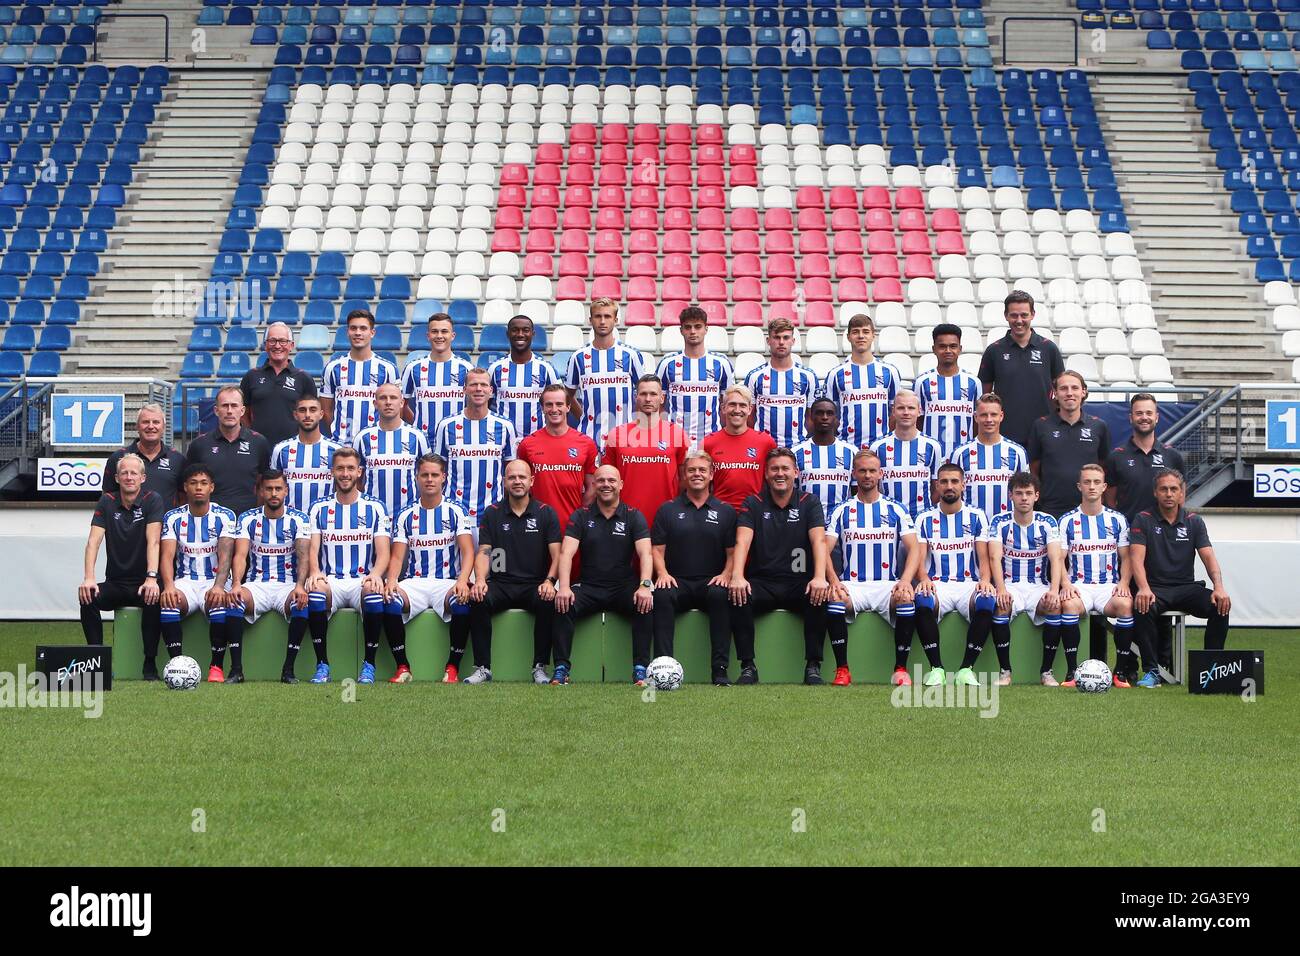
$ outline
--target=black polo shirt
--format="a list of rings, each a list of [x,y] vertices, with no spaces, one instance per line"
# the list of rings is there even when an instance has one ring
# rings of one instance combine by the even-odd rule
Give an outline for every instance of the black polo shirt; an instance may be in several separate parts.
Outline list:
[[[651,532],[652,545],[666,547],[664,559],[667,572],[676,578],[708,580],[722,572],[726,562],[726,551],[734,546],[737,518],[735,510],[712,495],[698,508],[684,491],[676,497],[666,502],[658,509]]]
[[[1131,439],[1124,445],[1113,449],[1104,461],[1107,483],[1117,491],[1116,507],[1132,523],[1138,513],[1145,510],[1154,512],[1157,507],[1153,492],[1155,472],[1168,467],[1183,472],[1185,468],[1184,459],[1177,450],[1156,440],[1150,453],[1142,452]]]
[[[238,515],[256,506],[255,484],[258,474],[269,466],[271,447],[263,434],[242,425],[235,442],[228,441],[223,437],[219,428],[211,432],[201,434],[192,441],[185,456],[189,464],[202,464],[212,470],[215,487],[213,501],[230,509]]]
[[[253,425],[266,438],[272,447],[280,441],[294,436],[299,429],[292,413],[299,398],[317,396],[316,382],[311,376],[289,362],[283,370],[276,374],[269,362],[251,370],[242,377],[239,386]]]
[[[1030,461],[1038,461],[1042,492],[1038,508],[1058,518],[1067,511],[1079,505],[1081,497],[1077,487],[1080,468],[1087,463],[1101,464],[1111,446],[1108,427],[1103,420],[1085,413],[1072,426],[1055,413],[1039,419],[1034,424],[1026,450]]]
[[[479,544],[491,547],[489,579],[508,584],[539,584],[546,576],[551,564],[549,545],[559,543],[563,537],[556,512],[549,506],[531,498],[522,514],[517,514],[506,499],[487,508],[481,513]]]
[[[785,509],[777,506],[771,496],[770,488],[765,484],[760,493],[746,498],[738,518],[738,526],[753,530],[753,540],[749,550],[746,573],[748,577],[762,579],[771,578],[784,582],[812,580],[814,563],[809,534],[814,527],[824,530],[825,524],[822,507],[816,495],[799,491],[793,494]]]
[[[1027,446],[1034,421],[1053,412],[1049,397],[1056,377],[1065,370],[1060,351],[1054,343],[1033,331],[1025,347],[1018,346],[1009,333],[990,344],[983,354],[978,373],[981,382],[989,385],[1003,399],[1005,416],[1001,428],[1002,435]]]
[[[1180,508],[1174,523],[1166,522],[1157,509],[1140,512],[1130,528],[1130,543],[1146,546],[1144,565],[1148,583],[1151,587],[1187,585],[1196,582],[1195,560],[1197,550],[1212,545],[1204,521],[1199,515]]]
[[[580,541],[581,569],[581,583],[598,587],[624,587],[639,580],[639,563],[635,564],[636,542],[650,537],[649,527],[641,512],[620,502],[612,516],[606,519],[597,502],[588,506],[577,509],[572,516],[565,535]]]
[[[143,583],[147,569],[147,550],[146,527],[152,523],[160,524],[169,507],[157,493],[143,488],[130,508],[124,507],[117,493],[101,495],[92,516],[91,525],[105,530],[106,581],[138,585]]]
[[[138,439],[125,447],[114,452],[106,462],[101,491],[116,494],[119,488],[115,472],[122,456],[128,453],[138,454],[145,462],[145,489],[154,491],[168,507],[178,500],[181,476],[187,463],[185,458],[178,450],[162,445],[156,458],[150,459],[139,448]]]

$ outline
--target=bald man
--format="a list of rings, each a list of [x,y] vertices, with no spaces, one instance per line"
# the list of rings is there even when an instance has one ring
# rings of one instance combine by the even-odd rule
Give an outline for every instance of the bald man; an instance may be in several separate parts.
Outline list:
[[[555,666],[551,684],[569,684],[570,656],[577,619],[602,611],[617,611],[631,618],[635,685],[644,685],[653,637],[653,561],[650,532],[646,518],[621,500],[623,481],[618,470],[609,464],[597,468],[594,477],[595,501],[573,513],[561,545],[555,601],[554,656]],[[580,582],[571,583],[573,558],[581,550]]]
[[[244,399],[245,411],[242,424],[253,428],[265,436],[272,447],[296,434],[298,429],[292,413],[300,397],[317,397],[317,387],[313,378],[293,364],[290,357],[294,348],[291,328],[287,324],[278,322],[268,325],[263,345],[267,358],[266,363],[247,372],[240,381],[239,387]]]

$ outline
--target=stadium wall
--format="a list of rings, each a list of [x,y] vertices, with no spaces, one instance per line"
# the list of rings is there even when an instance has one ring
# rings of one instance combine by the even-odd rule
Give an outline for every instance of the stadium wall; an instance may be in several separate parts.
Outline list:
[[[75,589],[79,583],[90,510],[89,504],[75,503],[50,504],[22,503],[0,508],[0,555],[4,555],[7,573],[0,574],[0,620],[76,620]],[[1235,626],[1292,627],[1300,623],[1300,590],[1294,586],[1296,568],[1300,566],[1300,513],[1255,509],[1213,510],[1202,511],[1225,574],[1225,582],[1234,603],[1232,621]],[[104,558],[101,552],[99,570],[102,575]]]

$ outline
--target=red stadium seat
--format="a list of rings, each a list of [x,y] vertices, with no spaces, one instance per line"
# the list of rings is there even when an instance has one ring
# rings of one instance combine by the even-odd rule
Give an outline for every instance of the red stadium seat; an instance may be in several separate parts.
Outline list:
[[[666,142],[670,144],[689,144],[691,141],[691,130],[690,126],[683,124],[670,124],[666,127],[665,134]]]
[[[551,256],[544,253],[533,253],[525,256],[524,271],[525,276],[539,275],[551,277],[554,273],[554,264]]]
[[[660,310],[660,326],[675,326],[680,324],[680,312],[690,306],[691,302],[687,300],[666,300]]]
[[[618,164],[627,165],[628,161],[628,153],[626,143],[622,142],[612,142],[601,145],[598,154],[600,163],[614,165]]]
[[[591,269],[591,260],[589,256],[583,253],[568,253],[560,255],[559,272],[560,276],[567,276],[587,278]]]
[[[726,277],[728,273],[728,259],[726,255],[715,253],[702,253],[699,257],[697,264],[697,275],[703,277],[707,276]]]
[[[646,123],[641,123],[634,126],[632,143],[654,143],[657,147],[661,142],[661,131],[658,125]]]
[[[632,301],[627,304],[625,311],[625,321],[628,326],[652,326],[656,324],[653,304],[649,301]]]
[[[831,187],[829,201],[831,210],[847,209],[856,210],[858,206],[858,198],[854,189],[846,186]]]
[[[527,237],[525,251],[530,253],[537,252],[550,253],[555,251],[556,246],[555,233],[550,230],[540,229],[542,230],[530,230]]]
[[[532,181],[535,186],[540,184],[553,185],[558,185],[561,181],[560,165],[556,164],[538,164],[533,167]]]
[[[523,207],[528,205],[528,196],[527,191],[522,185],[506,185],[501,188],[498,195],[498,205]]]
[[[768,282],[766,290],[766,299],[770,302],[791,302],[796,298],[796,286],[794,280],[790,278],[775,278]]]
[[[627,197],[625,191],[616,185],[608,187],[601,187],[597,195],[597,207],[601,209],[608,208],[614,208],[623,209],[627,207]]]
[[[689,230],[693,228],[693,218],[690,210],[678,207],[674,208],[665,212],[663,226],[667,230]]]
[[[962,233],[954,231],[938,232],[936,238],[936,251],[939,255],[950,254],[967,254]]]
[[[892,231],[873,231],[868,234],[867,251],[870,254],[896,253],[897,249],[897,241]]]
[[[537,206],[539,205],[559,208],[560,204],[560,198],[558,190],[555,186],[549,185],[534,186],[531,198],[532,205]]]
[[[494,222],[494,229],[519,229],[523,227],[523,218],[521,206],[504,206],[498,208]]]
[[[697,244],[698,252],[702,255],[708,253],[727,254],[726,234],[719,230],[708,230],[700,232],[697,236]]]
[[[913,254],[906,256],[904,264],[904,274],[906,278],[935,278],[935,273],[932,258],[928,255]]]
[[[658,284],[654,278],[643,276],[635,276],[628,280],[627,295],[629,301],[658,301],[660,297]]]
[[[830,303],[819,301],[808,301],[804,316],[804,324],[808,326],[835,326],[835,316],[834,309]]]
[[[521,251],[521,238],[518,230],[498,229],[494,231],[491,247],[491,252],[513,252],[517,253]]]
[[[663,250],[667,252],[691,254],[693,250],[691,233],[684,230],[670,230],[664,233]]]
[[[830,225],[833,231],[845,231],[862,232],[862,220],[856,209],[836,209],[832,212]]]
[[[599,276],[592,283],[591,294],[593,298],[606,297],[619,301],[623,301],[623,288],[620,279],[612,276]]]
[[[802,230],[825,232],[826,222],[825,212],[821,209],[803,209],[798,212],[796,220],[797,227]]]
[[[904,302],[903,292],[900,282],[894,278],[883,278],[872,284],[872,295],[874,302]]]
[[[624,257],[616,253],[598,253],[595,258],[594,272],[595,276],[612,276],[621,278],[624,274]]]
[[[570,143],[594,143],[596,140],[596,129],[593,124],[585,123],[576,123],[570,126],[568,138]]]
[[[760,251],[759,233],[755,231],[739,231],[731,234],[731,254],[750,253],[756,253]]]
[[[722,186],[726,184],[726,178],[723,168],[720,164],[706,164],[698,166],[696,180],[700,186]]]
[[[561,275],[556,286],[556,298],[561,301],[570,300],[587,301],[586,282],[582,277]]]
[[[565,161],[563,145],[558,143],[544,143],[537,146],[532,160],[536,163],[548,163],[561,164]],[[527,169],[521,163],[520,168]],[[509,167],[503,167],[503,174],[505,169]]]
[[[755,147],[749,144],[742,144],[731,147],[728,156],[729,165],[733,168],[740,165],[751,166],[756,166],[758,161],[757,153]]]
[[[614,186],[622,186],[627,185],[628,181],[627,167],[620,164],[601,164],[598,182],[599,187]]]
[[[805,300],[812,302],[831,302],[834,298],[832,289],[829,280],[823,277],[812,277],[805,280],[802,288]]]
[[[663,298],[667,300],[675,300],[679,299],[692,300],[696,298],[693,284],[689,278],[678,276],[666,277],[663,284]]]
[[[836,292],[837,300],[841,302],[852,301],[864,302],[869,300],[869,289],[867,283],[862,278],[841,278],[836,285]]]
[[[628,277],[639,276],[649,276],[653,277],[658,275],[658,264],[656,255],[645,253],[638,253],[630,256],[628,260],[627,273]]]
[[[862,200],[863,209],[888,209],[892,206],[888,191],[885,187],[877,186],[864,188]]]
[[[577,252],[586,253],[590,252],[590,233],[585,230],[564,230],[561,237],[560,248],[561,252]]]
[[[623,230],[627,223],[626,214],[623,207],[619,206],[597,208],[596,225],[597,229],[612,229]]]
[[[596,252],[609,252],[622,254],[627,251],[624,241],[624,235],[621,230],[605,229],[597,232],[595,248]]]
[[[696,144],[720,144],[724,142],[724,137],[721,125],[717,124],[701,124],[696,129]]]
[[[720,144],[710,144],[699,145],[695,158],[697,165],[702,166],[709,165],[722,167],[726,165],[726,154]]]
[[[822,254],[803,256],[800,263],[800,274],[803,278],[818,277],[829,277],[831,269],[827,255]]]
[[[895,196],[895,208],[900,209],[924,209],[924,201],[920,188],[912,186],[906,186],[897,188]]]
[[[811,208],[816,209],[824,209],[826,205],[826,198],[821,189],[813,186],[805,186],[797,188],[795,198],[795,206],[799,209]]]
[[[836,279],[854,278],[863,279],[866,275],[865,263],[862,257],[853,255],[846,255],[836,257],[835,268],[835,275]]]
[[[787,254],[793,252],[794,247],[791,233],[786,231],[769,231],[764,234],[763,241],[764,252],[769,255],[778,254]]]
[[[883,278],[897,278],[900,274],[900,270],[897,257],[893,255],[871,255],[870,266],[870,275],[873,280]]]
[[[571,164],[568,167],[565,174],[565,182],[566,186],[581,185],[591,186],[594,181],[593,165],[587,164]]]
[[[700,301],[700,307],[705,311],[707,323],[712,326],[722,326],[726,325],[727,319],[727,312],[725,304],[719,301],[712,300],[710,301]]]
[[[833,248],[834,254],[862,254],[863,248],[860,232],[852,232],[842,231],[834,233]]]
[[[521,164],[507,164],[502,167],[500,179],[500,183],[502,186],[510,184],[527,184],[529,181],[528,168]]]
[[[628,247],[629,251],[635,253],[659,253],[658,233],[650,230],[641,229],[632,231]]]
[[[865,211],[865,228],[869,233],[882,230],[892,232],[894,227],[893,217],[889,210],[880,208],[875,208]]]
[[[528,225],[529,230],[555,230],[558,225],[555,207],[533,207],[529,214]]]
[[[785,319],[797,325],[801,324],[799,315],[792,302],[776,302],[770,304],[768,310],[768,317],[769,321],[775,319]]]
[[[776,277],[792,277],[796,275],[796,271],[793,256],[789,255],[776,255],[767,257],[765,275],[770,279]]]
[[[761,304],[756,301],[737,301],[732,317],[732,324],[738,326],[762,326],[764,323]]]
[[[727,201],[725,190],[717,186],[704,186],[699,189],[696,201],[696,208],[710,207],[725,208]]]
[[[729,217],[729,228],[734,231],[750,229],[755,230],[759,228],[759,222],[757,211],[751,208],[740,208],[731,210]],[[700,218],[702,223],[704,215],[713,210],[701,210]]]
[[[738,277],[732,283],[732,298],[737,302],[759,302],[763,300],[763,290],[760,281],[755,277]]]
[[[719,277],[708,276],[700,278],[698,297],[701,301],[712,301],[725,302],[729,298],[725,280]]]
[[[763,220],[765,230],[784,230],[788,231],[793,229],[793,219],[789,209],[782,208],[766,209]]]
[[[602,124],[600,134],[600,141],[602,145],[609,144],[625,144],[629,143],[628,129],[625,124]]]
[[[806,231],[800,233],[799,246],[800,255],[827,253],[828,247],[825,233],[817,231]]]
[[[632,166],[652,165],[658,167],[662,161],[662,156],[657,144],[650,142],[645,142],[634,145],[631,157]]]
[[[907,208],[900,211],[898,219],[899,228],[904,231],[928,231],[928,227],[923,209]]]
[[[942,208],[934,211],[932,218],[935,231],[959,231],[963,228],[957,209]]]
[[[685,165],[671,165],[666,168],[664,176],[664,183],[667,185],[685,185],[689,186],[694,184],[694,177],[692,167]]]
[[[758,277],[762,276],[762,268],[757,255],[749,254],[735,254],[731,261],[731,274],[733,278],[743,276]]]
[[[668,165],[678,164],[691,165],[696,161],[691,145],[684,143],[669,143],[664,149],[664,163]]]
[[[631,206],[635,208],[639,207],[660,208],[658,188],[656,186],[634,185],[631,194]]]
[[[904,255],[922,254],[928,257],[931,251],[928,233],[914,231],[903,233],[902,250]]]
[[[564,204],[565,208],[580,206],[588,208],[592,206],[593,198],[590,185],[579,184],[566,188],[564,195]]]
[[[666,277],[671,276],[694,276],[694,264],[691,256],[679,254],[669,254],[664,257],[662,274]]]
[[[562,221],[562,228],[567,229],[591,229],[591,217],[589,208],[583,207],[566,207]]]
[[[632,210],[629,220],[630,226],[633,230],[658,230],[661,226],[659,211],[655,208],[638,206]]]
[[[570,148],[567,162],[571,165],[576,164],[595,165],[597,161],[597,153],[595,147],[589,143],[575,143]],[[542,144],[538,146],[539,153],[543,147],[556,144]]]

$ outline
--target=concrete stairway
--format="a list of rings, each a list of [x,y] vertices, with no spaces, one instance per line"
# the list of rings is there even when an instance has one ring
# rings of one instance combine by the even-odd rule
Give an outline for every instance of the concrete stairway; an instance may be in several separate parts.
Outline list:
[[[1156,74],[1101,75],[1094,77],[1094,100],[1144,269],[1153,291],[1153,307],[1177,381],[1230,386],[1241,382],[1289,380],[1290,366],[1280,353],[1280,337],[1270,326],[1261,283],[1257,282],[1230,204],[1184,81],[1179,76]]]
[[[173,380],[178,372],[196,303],[195,294],[209,273],[266,87],[267,73],[253,70],[180,70],[176,70],[161,108],[115,229],[110,233],[111,247],[101,258],[101,275],[94,285],[64,365],[69,372],[87,374],[153,375]]]
[[[170,42],[170,58],[166,61],[172,64],[193,63],[205,66],[236,64],[272,65],[277,46],[251,46],[252,26],[199,27],[197,21],[203,6],[201,0],[125,0],[105,9],[99,32],[99,59],[105,63],[124,62],[138,64],[163,62],[163,21],[153,18],[141,19],[136,14],[161,14],[166,16]]]
[[[1046,67],[1061,69],[1074,66],[1074,31],[1069,23],[1029,22],[1013,22],[1007,26],[1007,50],[1002,49],[1003,21],[1010,17],[1062,18],[1078,22],[1078,10],[1067,0],[985,0],[983,7],[993,60],[996,64],[1023,68]],[[1081,31],[1079,35],[1079,57],[1086,57],[1088,50],[1088,37]]]

